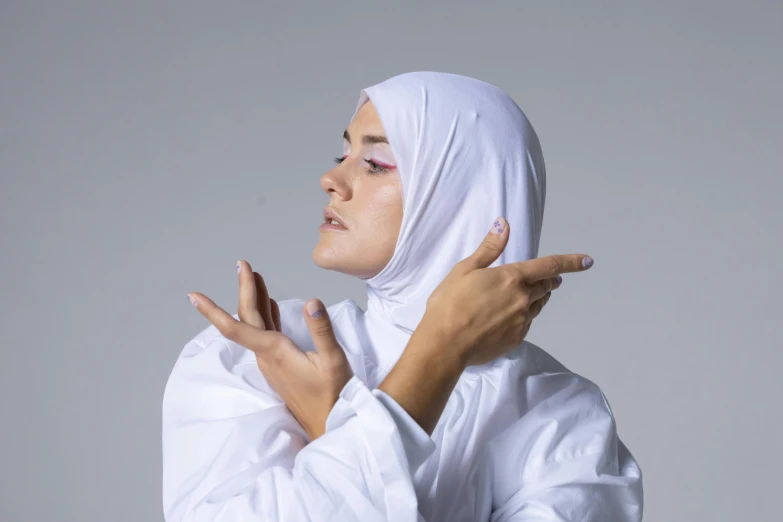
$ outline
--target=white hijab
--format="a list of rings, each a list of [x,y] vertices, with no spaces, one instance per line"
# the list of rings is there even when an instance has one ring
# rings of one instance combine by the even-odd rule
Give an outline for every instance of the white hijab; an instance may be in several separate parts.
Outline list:
[[[456,263],[472,254],[486,235],[496,216],[504,216],[510,224],[511,234],[507,247],[493,266],[536,258],[538,250],[545,202],[545,167],[539,140],[525,114],[506,93],[491,84],[465,76],[434,72],[413,72],[399,75],[362,90],[354,117],[363,104],[372,99],[386,133],[401,180],[403,199],[403,221],[393,257],[381,272],[367,280],[368,307],[376,309],[398,326],[412,333],[424,314],[426,300]]]
[[[362,90],[353,118],[364,103],[372,99],[395,158],[403,195],[403,219],[394,254],[382,271],[367,280],[368,303],[366,314],[351,298],[327,307],[336,335],[358,377],[369,386],[376,386],[396,362],[424,314],[428,297],[456,263],[472,254],[486,235],[496,217],[503,216],[510,223],[511,232],[507,247],[492,266],[531,259],[537,256],[543,217],[545,194],[545,168],[539,140],[526,116],[511,98],[500,89],[483,81],[459,75],[435,72],[413,72],[399,75]],[[305,351],[315,350],[301,311],[306,300],[292,299],[279,302],[283,332]],[[468,374],[481,368],[467,368]]]

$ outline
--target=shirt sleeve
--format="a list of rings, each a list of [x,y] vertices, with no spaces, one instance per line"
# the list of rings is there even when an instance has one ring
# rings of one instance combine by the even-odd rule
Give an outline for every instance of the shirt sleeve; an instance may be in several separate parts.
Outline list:
[[[493,509],[490,522],[637,522],[642,520],[643,502],[641,470],[631,454],[618,437],[612,412],[604,395],[594,383],[576,374],[563,373],[533,375],[521,389],[524,393],[519,402],[532,404],[532,408],[490,442],[489,465],[493,478]]]
[[[381,390],[375,388],[372,392],[384,406],[391,416],[401,437],[403,448],[408,461],[408,467],[411,473],[415,472],[421,465],[435,451],[436,446],[430,435],[411,417],[409,413],[390,396]]]
[[[345,386],[327,421],[326,433],[309,444],[305,432],[258,370],[254,360],[238,361],[238,346],[219,336],[205,345],[191,340],[180,355],[166,385],[162,406],[163,510],[167,522],[371,521],[421,522],[404,443],[394,419],[378,397],[379,390],[371,391],[355,375]]]

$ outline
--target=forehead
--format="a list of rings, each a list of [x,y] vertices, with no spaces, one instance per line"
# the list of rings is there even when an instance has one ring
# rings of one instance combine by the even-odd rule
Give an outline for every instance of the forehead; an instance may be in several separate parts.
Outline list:
[[[385,131],[375,108],[371,101],[368,101],[362,105],[349,125],[348,130],[351,135],[353,142],[353,136],[363,134],[385,135]]]

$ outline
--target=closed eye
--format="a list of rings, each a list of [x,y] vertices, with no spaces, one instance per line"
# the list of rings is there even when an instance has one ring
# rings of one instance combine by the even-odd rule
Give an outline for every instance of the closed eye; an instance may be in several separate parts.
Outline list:
[[[390,169],[384,165],[379,164],[372,160],[364,160],[370,167],[369,171],[374,174],[376,174],[384,172]]]
[[[383,164],[372,160],[365,159],[364,161],[370,166],[369,172],[373,174],[379,174],[389,170],[395,169],[396,167]],[[348,156],[344,156],[342,157],[336,157],[332,160],[338,164],[342,163]]]

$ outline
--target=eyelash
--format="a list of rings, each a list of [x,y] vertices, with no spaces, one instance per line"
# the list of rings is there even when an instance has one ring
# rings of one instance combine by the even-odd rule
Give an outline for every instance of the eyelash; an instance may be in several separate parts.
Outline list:
[[[371,166],[369,172],[372,174],[380,174],[389,169],[380,165],[371,160],[363,160]],[[345,158],[335,157],[334,159],[335,163],[339,164],[343,162]]]

